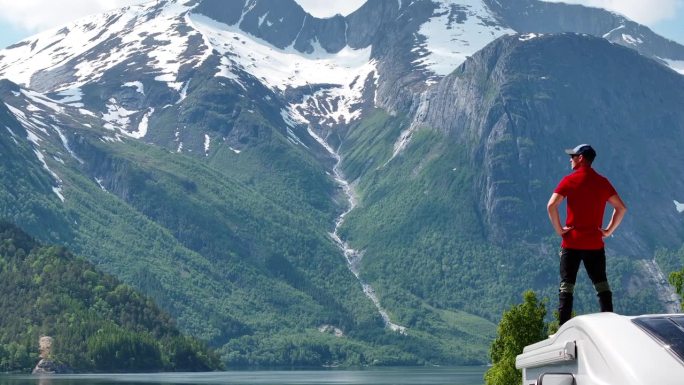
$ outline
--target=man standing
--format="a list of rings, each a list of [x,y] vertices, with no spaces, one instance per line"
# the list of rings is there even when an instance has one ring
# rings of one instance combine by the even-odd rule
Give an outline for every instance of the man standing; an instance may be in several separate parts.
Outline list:
[[[572,149],[564,150],[570,157],[571,167],[574,171],[562,179],[554,191],[547,205],[548,214],[553,228],[562,238],[560,257],[559,320],[561,325],[571,318],[573,303],[573,292],[580,263],[583,262],[586,270],[596,290],[601,312],[613,312],[612,295],[606,273],[606,259],[603,238],[611,236],[620,224],[626,212],[626,207],[608,179],[598,174],[591,166],[597,154],[589,144],[582,144]],[[607,201],[614,209],[607,228],[602,227],[604,211]],[[567,214],[565,227],[561,225],[558,207],[567,197]]]

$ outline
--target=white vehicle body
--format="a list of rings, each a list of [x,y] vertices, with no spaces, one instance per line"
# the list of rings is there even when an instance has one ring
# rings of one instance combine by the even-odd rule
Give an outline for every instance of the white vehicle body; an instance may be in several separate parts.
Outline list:
[[[516,367],[524,372],[522,385],[684,385],[684,314],[674,314],[635,316],[623,316],[612,313],[598,313],[573,318],[562,326],[556,334],[543,341],[527,346],[516,359]]]

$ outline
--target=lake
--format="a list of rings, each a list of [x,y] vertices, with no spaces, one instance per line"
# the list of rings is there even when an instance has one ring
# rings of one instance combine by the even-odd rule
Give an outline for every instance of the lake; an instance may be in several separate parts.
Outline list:
[[[257,385],[392,385],[482,385],[485,367],[453,367],[449,368],[388,368],[357,370],[279,371],[238,371],[199,373],[116,374],[57,375],[40,377],[29,375],[0,375],[0,385],[107,385],[111,384],[122,385],[142,384],[140,385],[175,384],[192,385],[196,384]]]

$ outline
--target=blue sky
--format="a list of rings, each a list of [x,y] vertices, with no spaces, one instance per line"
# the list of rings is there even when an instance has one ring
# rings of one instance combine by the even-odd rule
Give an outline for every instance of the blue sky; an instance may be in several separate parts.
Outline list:
[[[139,0],[0,0],[0,48],[8,46],[34,34],[50,28],[59,26],[84,16],[127,5],[144,2]],[[684,45],[684,0],[563,0],[566,2],[606,8],[622,14],[649,27],[657,33]],[[331,16],[336,13],[347,14],[359,7],[365,0],[296,0],[307,10],[314,15],[322,17]],[[558,2],[559,0],[545,0]]]

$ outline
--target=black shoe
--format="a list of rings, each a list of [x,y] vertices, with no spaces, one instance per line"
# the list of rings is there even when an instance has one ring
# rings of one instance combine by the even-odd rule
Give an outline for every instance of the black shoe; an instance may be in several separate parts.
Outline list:
[[[613,312],[612,293],[611,291],[605,291],[597,294],[599,302],[601,312]]]

